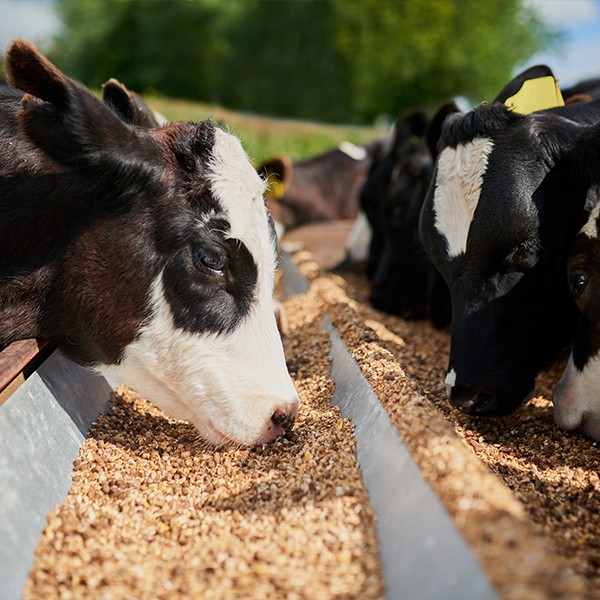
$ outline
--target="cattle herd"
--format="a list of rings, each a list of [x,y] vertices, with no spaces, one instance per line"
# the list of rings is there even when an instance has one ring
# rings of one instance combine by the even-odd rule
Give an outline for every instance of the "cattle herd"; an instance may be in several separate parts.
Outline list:
[[[209,122],[167,124],[115,79],[104,84],[102,101],[61,73],[26,40],[15,40],[4,58],[9,85],[0,86],[0,204],[3,213],[0,253],[0,347],[27,337],[46,338],[77,362],[135,388],[174,417],[192,420],[202,437],[212,443],[262,444],[291,428],[299,401],[288,373],[276,324],[272,296],[278,249],[273,218],[281,231],[319,220],[357,218],[354,241],[362,239],[366,272],[372,283],[370,300],[376,308],[411,319],[429,319],[437,328],[450,328],[451,344],[446,383],[451,404],[472,416],[509,414],[531,395],[538,371],[572,347],[567,367],[553,395],[556,424],[600,440],[600,80],[589,80],[560,91],[548,67],[535,66],[509,82],[493,101],[463,112],[450,100],[433,114],[419,109],[399,118],[390,137],[359,148],[346,145],[299,164],[281,156],[254,169],[236,138]]]
[[[537,372],[574,344],[567,368],[553,395],[556,424],[566,429],[580,429],[591,438],[600,440],[600,287],[595,278],[600,262],[598,195],[600,182],[600,80],[593,79],[560,91],[549,68],[537,65],[510,81],[494,100],[462,113],[453,102],[444,103],[431,118],[419,110],[397,122],[392,148],[374,163],[361,192],[361,205],[371,223],[373,235],[366,270],[372,281],[371,302],[377,307],[408,318],[429,317],[438,328],[450,323],[451,345],[446,381],[450,403],[465,413],[478,416],[504,415],[514,410],[532,394]]]

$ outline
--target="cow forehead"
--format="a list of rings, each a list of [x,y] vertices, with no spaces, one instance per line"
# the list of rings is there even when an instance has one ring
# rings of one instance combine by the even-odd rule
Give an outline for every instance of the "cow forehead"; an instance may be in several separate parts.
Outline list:
[[[212,193],[218,202],[220,209],[224,212],[229,225],[228,237],[238,239],[244,242],[253,256],[257,264],[264,264],[274,252],[263,195],[266,185],[253,167],[238,138],[218,128],[215,133],[215,141],[209,166],[209,179]]]
[[[480,196],[483,179],[488,166],[489,157],[494,145],[490,138],[476,138],[468,142],[452,147],[446,147],[438,157],[433,206],[435,218],[434,225],[438,233],[445,239],[449,258],[453,258],[465,252],[469,230]]]

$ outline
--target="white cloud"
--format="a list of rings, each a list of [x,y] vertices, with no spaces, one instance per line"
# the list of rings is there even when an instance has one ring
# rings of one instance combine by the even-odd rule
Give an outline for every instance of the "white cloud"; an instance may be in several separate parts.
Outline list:
[[[0,0],[0,53],[2,53],[10,41],[17,37],[25,37],[36,43],[41,45],[60,29],[60,23],[54,11],[52,0]]]
[[[549,24],[565,28],[595,19],[598,15],[598,3],[594,0],[524,0],[525,4],[534,8]]]

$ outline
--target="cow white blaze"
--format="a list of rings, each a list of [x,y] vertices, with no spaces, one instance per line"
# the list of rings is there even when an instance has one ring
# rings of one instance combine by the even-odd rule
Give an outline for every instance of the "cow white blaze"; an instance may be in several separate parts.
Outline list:
[[[223,211],[219,214],[231,226],[225,236],[243,243],[250,253],[257,270],[257,279],[248,313],[226,331],[196,332],[176,327],[170,305],[166,298],[162,273],[154,280],[150,301],[152,316],[135,341],[125,348],[122,360],[117,365],[95,365],[97,370],[151,398],[162,409],[173,417],[190,420],[206,440],[217,445],[230,441],[249,445],[268,442],[276,436],[276,426],[270,418],[278,410],[288,415],[296,415],[298,398],[286,366],[282,344],[276,325],[272,294],[277,255],[263,200],[264,183],[256,173],[237,139],[221,130],[216,130],[209,176],[211,191]],[[209,227],[209,223],[198,223],[199,227]]]
[[[600,214],[600,204],[595,206],[590,215],[585,225],[581,229],[580,233],[586,235],[589,239],[594,239],[598,237],[597,219]]]
[[[478,138],[454,148],[446,147],[438,157],[436,185],[433,202],[435,217],[434,225],[439,234],[445,238],[449,257],[453,258],[466,251],[468,233],[479,200],[481,187],[488,163],[488,159],[494,145],[490,138]]]

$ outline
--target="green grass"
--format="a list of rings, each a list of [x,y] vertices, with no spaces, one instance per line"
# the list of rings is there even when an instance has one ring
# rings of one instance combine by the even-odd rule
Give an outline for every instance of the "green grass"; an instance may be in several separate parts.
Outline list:
[[[281,154],[286,154],[296,161],[313,156],[337,146],[342,141],[347,140],[357,144],[362,144],[387,135],[384,128],[335,125],[271,118],[232,111],[219,106],[184,100],[169,99],[161,97],[148,96],[144,99],[155,110],[162,114],[170,121],[183,120],[196,122],[208,118],[224,124],[226,128],[240,138],[245,149],[254,163],[258,165],[265,160]]]

